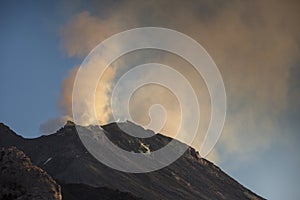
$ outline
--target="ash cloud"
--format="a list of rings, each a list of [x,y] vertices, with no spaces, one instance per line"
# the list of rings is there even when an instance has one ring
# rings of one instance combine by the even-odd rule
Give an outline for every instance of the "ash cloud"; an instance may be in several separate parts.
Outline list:
[[[104,16],[84,11],[73,16],[60,31],[62,48],[71,56],[84,57],[99,43],[113,34],[132,28],[146,26],[160,26],[173,29],[187,34],[199,42],[210,54],[218,66],[223,77],[228,98],[228,111],[226,123],[219,143],[222,149],[221,155],[216,151],[211,154],[213,160],[225,159],[230,155],[240,159],[249,159],[259,151],[268,147],[280,135],[277,123],[280,116],[286,110],[291,63],[299,54],[299,48],[296,44],[299,39],[300,32],[298,24],[299,14],[299,3],[295,1],[252,1],[248,2],[238,1],[190,1],[186,2],[178,1],[149,1],[145,2],[137,1],[125,1],[114,7]],[[199,148],[208,122],[210,111],[210,106],[205,85],[196,77],[188,64],[178,62],[182,65],[175,68],[186,75],[198,92],[197,97],[205,100],[201,108],[205,117],[200,126],[199,135],[192,146]],[[123,70],[121,66],[111,67],[112,72],[108,72],[103,88],[97,94],[100,104],[99,115],[104,117],[99,120],[103,123],[109,122],[111,111],[107,108],[110,93],[118,73]],[[62,90],[61,104],[67,115],[71,115],[71,90]],[[162,55],[159,60],[170,65],[176,65],[178,60],[169,55]],[[63,89],[67,84],[74,74],[70,73],[63,84]],[[94,7],[101,11],[101,5],[95,3]],[[138,116],[146,116],[146,113],[134,113]],[[141,91],[141,95],[144,99],[149,94],[145,94]],[[175,112],[170,116],[177,116],[175,111],[171,109],[170,112]],[[173,135],[170,131],[166,135]],[[150,98],[156,95],[151,93]],[[166,102],[171,97],[166,97]],[[144,112],[145,108],[140,109]]]

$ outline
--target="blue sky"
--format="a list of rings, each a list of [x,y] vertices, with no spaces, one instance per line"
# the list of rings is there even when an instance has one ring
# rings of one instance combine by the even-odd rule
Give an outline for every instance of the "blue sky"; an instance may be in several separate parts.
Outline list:
[[[16,1],[6,2],[2,2],[1,11],[1,19],[0,21],[2,29],[0,33],[1,49],[0,47],[1,59],[0,63],[1,67],[1,91],[4,92],[1,98],[1,121],[3,121],[27,137],[33,137],[39,135],[39,125],[49,118],[60,115],[56,105],[59,98],[60,88],[61,82],[68,72],[74,65],[80,62],[76,59],[71,59],[61,51],[59,41],[59,29],[63,20],[67,20],[63,16],[57,15],[56,5],[42,2],[36,3],[21,3]]]
[[[150,1],[144,4],[136,1],[73,1],[34,1],[2,1],[0,9],[0,88],[1,92],[0,105],[0,120],[25,137],[35,137],[40,135],[40,125],[59,116],[64,112],[58,105],[61,98],[62,84],[72,69],[80,64],[84,57],[93,46],[88,46],[86,40],[92,38],[88,31],[81,35],[75,31],[74,27],[79,20],[87,20],[86,28],[100,24],[112,27],[108,35],[125,29],[142,26],[161,26],[171,28],[186,33],[201,43],[213,57],[220,68],[228,94],[228,122],[223,134],[223,140],[216,147],[220,152],[220,167],[251,190],[269,199],[299,199],[300,195],[298,188],[300,184],[299,134],[300,104],[299,58],[300,34],[297,24],[300,6],[291,2],[271,3],[228,1],[207,1],[183,3],[177,0],[172,5]],[[71,43],[78,40],[78,45],[85,50],[80,51]],[[230,136],[240,138],[237,140],[227,140]],[[98,41],[106,38],[99,33]],[[178,17],[170,17],[176,11]],[[231,7],[238,9],[236,14]],[[236,150],[228,145],[241,149]],[[229,135],[230,130],[235,134]],[[257,11],[261,14],[253,15]],[[286,73],[288,76],[279,76]],[[251,145],[256,142],[260,145]],[[118,27],[114,28],[114,22]],[[203,26],[208,30],[202,30]],[[240,79],[244,79],[243,84]]]

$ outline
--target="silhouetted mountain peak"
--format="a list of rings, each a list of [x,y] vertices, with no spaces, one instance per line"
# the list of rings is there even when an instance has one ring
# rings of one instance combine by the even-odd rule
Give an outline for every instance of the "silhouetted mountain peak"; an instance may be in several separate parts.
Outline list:
[[[0,132],[0,146],[14,145],[25,152],[32,160],[35,164],[47,171],[50,175],[60,182],[66,183],[83,184],[98,187],[106,187],[126,192],[129,192],[135,196],[150,200],[155,199],[186,199],[190,200],[209,199],[228,199],[232,200],[249,199],[263,199],[241,185],[226,174],[219,168],[209,161],[200,157],[195,149],[175,140],[179,146],[187,147],[187,151],[177,160],[173,163],[166,167],[157,171],[141,174],[133,174],[121,172],[110,168],[97,160],[90,154],[82,143],[76,129],[83,131],[86,136],[92,139],[98,134],[105,134],[113,143],[130,152],[145,153],[155,151],[168,144],[173,139],[163,135],[152,132],[130,122],[125,122],[121,123],[112,123],[101,127],[97,126],[76,126],[72,123],[63,127],[54,134],[33,139],[1,138],[4,133]],[[148,137],[144,138],[131,136],[131,132],[123,131],[128,130]]]
[[[64,126],[65,127],[72,127],[76,125],[73,121],[69,120],[68,120]]]
[[[7,134],[18,135],[12,131],[8,126],[1,122],[0,123],[0,133],[3,134]]]
[[[150,137],[155,135],[155,133],[151,130],[147,130],[143,128],[143,127],[132,122],[128,120],[124,121],[126,122],[115,122],[102,126],[103,129],[121,129],[123,132],[136,137],[141,138]]]

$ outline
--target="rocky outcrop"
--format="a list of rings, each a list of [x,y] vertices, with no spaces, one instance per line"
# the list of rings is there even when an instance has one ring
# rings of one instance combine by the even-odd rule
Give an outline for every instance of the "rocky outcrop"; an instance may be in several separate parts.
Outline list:
[[[60,187],[45,171],[38,167],[32,164],[30,160],[23,152],[19,150],[15,147],[11,147],[7,148],[0,148],[0,168],[1,166],[0,175],[0,199],[7,200],[13,199],[24,200],[61,200],[62,198],[61,194]]]

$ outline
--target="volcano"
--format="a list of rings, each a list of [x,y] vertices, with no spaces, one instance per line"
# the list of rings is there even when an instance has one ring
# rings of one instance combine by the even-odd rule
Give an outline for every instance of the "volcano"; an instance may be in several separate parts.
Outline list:
[[[93,157],[85,147],[80,139],[76,128],[83,130],[92,137],[96,128],[95,126],[79,126],[69,121],[65,126],[60,129],[55,133],[32,139],[27,139],[18,135],[7,126],[0,122],[0,147],[9,147],[14,146],[24,152],[31,160],[31,162],[47,172],[51,177],[61,185],[62,189],[63,199],[83,199],[83,196],[90,195],[90,199],[107,199],[100,196],[103,192],[103,187],[107,189],[105,194],[111,195],[120,194],[117,198],[109,198],[112,199],[121,199],[120,196],[124,199],[143,199],[147,200],[160,199],[167,200],[171,199],[190,200],[217,200],[221,199],[236,200],[257,200],[264,199],[246,188],[225,173],[218,167],[211,162],[201,157],[194,148],[187,146],[187,149],[182,156],[170,165],[159,170],[147,173],[128,173],[119,171],[111,168],[103,164]],[[168,144],[173,139],[160,134],[156,134],[130,122],[125,122],[121,123],[113,123],[100,127],[105,135],[115,144],[125,150],[130,152],[145,153],[154,151]],[[127,131],[139,132],[143,135],[148,135],[152,137],[142,138],[133,137],[124,132],[121,126],[126,127]],[[187,145],[178,141],[184,148]]]

